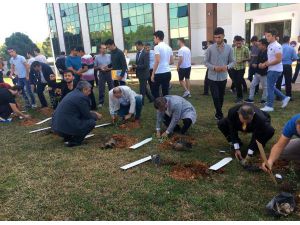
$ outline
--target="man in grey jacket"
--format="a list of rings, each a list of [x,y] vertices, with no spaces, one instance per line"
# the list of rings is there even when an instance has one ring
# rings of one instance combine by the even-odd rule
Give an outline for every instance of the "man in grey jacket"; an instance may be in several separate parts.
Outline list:
[[[174,132],[178,132],[184,135],[193,123],[194,124],[196,121],[197,116],[196,111],[192,104],[185,99],[179,96],[173,95],[168,95],[166,96],[157,98],[154,103],[154,106],[157,110],[157,118],[156,125],[157,137],[165,137]],[[166,125],[167,129],[162,135],[160,131],[162,121]],[[178,124],[179,120],[183,120],[183,127],[181,128]]]
[[[228,73],[228,69],[232,69],[235,64],[233,56],[233,52],[232,48],[228,45],[224,43],[224,29],[220,27],[217,27],[214,32],[214,37],[215,43],[208,48],[205,54],[205,64],[208,69],[208,78],[211,92],[213,99],[214,105],[216,110],[215,117],[218,121],[223,118],[223,114],[222,110]]]

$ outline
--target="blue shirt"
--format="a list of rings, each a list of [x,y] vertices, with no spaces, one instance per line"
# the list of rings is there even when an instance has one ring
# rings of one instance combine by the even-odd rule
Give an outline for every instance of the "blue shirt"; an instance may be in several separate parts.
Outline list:
[[[295,134],[298,137],[300,137],[300,133],[299,135],[296,129],[296,121],[300,119],[300,114],[296,114],[298,115],[293,116],[285,125],[282,132],[283,135],[288,138],[292,138]]]
[[[283,44],[282,47],[283,54],[282,55],[282,64],[285,65],[291,65],[293,61],[297,60],[298,58],[298,57],[294,48],[288,44]]]
[[[152,69],[153,69],[155,58],[155,54],[154,50],[150,50],[149,55],[149,68]]]
[[[81,61],[81,57],[77,56],[69,56],[71,55],[67,56],[66,61],[66,66],[67,68],[71,67],[75,70],[77,71],[78,70],[82,67]]]
[[[18,54],[15,58],[11,57],[10,62],[10,64],[15,66],[15,69],[17,76],[18,74],[18,78],[26,78],[26,66],[23,64],[27,62],[24,56],[19,55]]]

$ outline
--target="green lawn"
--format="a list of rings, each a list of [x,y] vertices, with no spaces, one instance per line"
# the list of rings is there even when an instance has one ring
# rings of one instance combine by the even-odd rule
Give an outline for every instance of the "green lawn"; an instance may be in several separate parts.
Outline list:
[[[127,171],[121,171],[120,166],[152,154],[160,154],[162,160],[171,160],[184,163],[200,160],[211,165],[229,155],[223,155],[218,151],[228,147],[224,137],[217,129],[211,96],[201,96],[203,87],[194,86],[192,91],[193,97],[190,99],[198,112],[198,120],[188,134],[197,139],[198,143],[190,152],[179,152],[171,150],[162,150],[157,148],[158,144],[156,140],[134,151],[124,149],[104,150],[99,148],[102,139],[108,135],[120,133],[130,135],[142,140],[153,135],[155,127],[155,111],[152,104],[146,103],[142,113],[142,128],[128,131],[113,127],[97,128],[93,132],[95,136],[87,140],[81,147],[71,148],[64,147],[62,140],[52,134],[39,133],[35,134],[27,134],[31,130],[46,127],[48,123],[31,127],[20,127],[18,119],[10,124],[0,124],[1,133],[0,140],[2,144],[0,150],[0,220],[275,220],[265,213],[265,206],[272,197],[279,193],[278,189],[274,187],[269,177],[263,173],[250,173],[243,170],[236,160],[227,165],[223,174],[213,173],[211,178],[202,178],[192,181],[180,181],[172,179],[169,175],[171,166],[163,166],[157,167],[149,162]],[[300,93],[295,93],[295,101],[291,102],[286,110],[280,109],[280,103],[276,101],[276,112],[272,113],[272,122],[276,130],[276,134],[266,148],[267,152],[279,135],[284,124],[291,116],[299,112],[299,105]],[[233,105],[234,97],[227,89],[224,107],[224,113]],[[97,123],[110,122],[107,107],[99,111],[104,114],[104,120]],[[181,95],[182,91],[178,86],[174,86],[170,93]],[[32,111],[33,116],[41,120],[47,117]],[[297,216],[293,215],[281,220],[298,220]],[[250,136],[242,136],[245,143]],[[138,85],[130,85],[136,90]]]

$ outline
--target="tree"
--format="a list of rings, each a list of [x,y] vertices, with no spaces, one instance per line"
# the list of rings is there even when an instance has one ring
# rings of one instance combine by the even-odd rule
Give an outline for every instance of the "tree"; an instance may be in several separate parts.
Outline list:
[[[6,61],[10,60],[9,59],[9,56],[7,52],[7,46],[4,44],[0,46],[0,57],[1,57]]]
[[[5,46],[15,48],[18,54],[25,56],[27,51],[31,51],[35,48],[37,47],[32,41],[26,34],[19,32],[15,32],[17,33],[13,33],[9,38],[8,36],[5,40]]]
[[[47,57],[52,57],[53,55],[52,56],[52,51],[51,47],[50,38],[48,38],[50,37],[46,38],[44,42],[40,43],[40,45],[38,45],[39,49],[40,49],[42,54],[43,54]]]

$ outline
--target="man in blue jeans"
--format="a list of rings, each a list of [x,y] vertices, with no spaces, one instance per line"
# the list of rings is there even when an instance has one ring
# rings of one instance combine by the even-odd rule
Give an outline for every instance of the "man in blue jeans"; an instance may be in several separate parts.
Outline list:
[[[134,116],[135,122],[139,123],[142,109],[142,95],[139,95],[134,92],[130,87],[126,86],[118,86],[109,91],[109,109],[112,120],[114,123],[117,119],[117,116],[120,116],[123,120],[128,120]]]
[[[282,56],[282,46],[278,43],[276,39],[277,35],[277,31],[274,29],[270,29],[270,30],[266,32],[266,38],[269,43],[268,48],[268,61],[266,61],[263,65],[264,67],[268,67],[267,80],[267,102],[265,106],[266,107],[261,108],[261,110],[266,112],[270,112],[274,111],[273,105],[274,101],[274,94],[278,96],[282,101],[282,108],[285,108],[288,104],[290,100],[290,97],[286,96],[280,91],[275,87],[275,85],[278,79],[281,75],[283,71]]]
[[[18,84],[22,89],[22,94],[25,101],[25,109],[34,108],[38,107],[36,105],[35,98],[31,89],[30,83],[29,80],[29,66],[24,56],[19,55],[17,54],[15,49],[11,47],[10,46],[7,50],[10,56],[11,56],[10,61],[11,66],[10,75],[11,80],[13,76],[15,74],[17,74],[18,78]],[[27,95],[29,95],[31,101],[30,103],[29,99]]]

